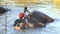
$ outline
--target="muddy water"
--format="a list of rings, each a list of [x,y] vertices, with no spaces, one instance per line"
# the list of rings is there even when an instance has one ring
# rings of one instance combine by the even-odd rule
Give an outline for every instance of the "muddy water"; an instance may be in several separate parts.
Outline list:
[[[46,14],[54,19],[55,21],[51,23],[47,24],[47,26],[43,28],[39,28],[31,29],[27,29],[20,31],[16,31],[13,26],[15,20],[18,19],[18,13],[22,11],[23,11],[23,7],[10,6],[7,7],[11,9],[11,11],[7,12],[7,26],[6,30],[7,28],[6,34],[60,34],[60,15],[59,17],[60,11],[59,13],[60,10],[54,8],[52,4],[43,4],[41,5],[36,6],[38,7],[33,7],[33,9],[31,5],[31,9],[29,6],[28,9],[31,13],[34,9],[35,10],[40,11]],[[5,34],[4,29],[5,29],[4,24],[2,26],[1,24],[0,31],[1,34]],[[13,8],[12,9],[12,7],[13,7]],[[2,15],[2,17],[3,17],[3,16]],[[3,21],[3,20],[2,19],[2,21]]]

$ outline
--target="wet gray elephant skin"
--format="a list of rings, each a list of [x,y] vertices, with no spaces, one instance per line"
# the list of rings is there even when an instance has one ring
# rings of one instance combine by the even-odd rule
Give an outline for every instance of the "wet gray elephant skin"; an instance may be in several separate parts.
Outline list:
[[[50,23],[54,21],[52,18],[41,12],[37,11],[33,11],[31,16],[29,17],[34,18],[36,18],[34,19],[45,24],[48,23]]]

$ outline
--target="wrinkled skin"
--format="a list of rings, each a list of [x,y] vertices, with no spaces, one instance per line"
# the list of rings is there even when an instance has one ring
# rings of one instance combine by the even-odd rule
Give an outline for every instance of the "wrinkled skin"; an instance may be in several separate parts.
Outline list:
[[[17,19],[14,24],[15,29],[22,29],[26,28],[25,25],[26,24],[22,22],[24,21],[20,19]]]
[[[25,23],[25,21],[20,19],[17,19],[14,24],[14,28],[17,30],[20,30],[28,28],[33,28],[35,26],[31,23]]]
[[[25,20],[17,19],[14,24],[15,27],[19,22],[19,26],[17,27],[20,27],[22,29],[30,28],[41,27],[45,27],[47,23],[50,23],[54,21],[53,19],[43,13],[42,13],[38,11],[33,11],[33,12],[26,17],[25,17],[28,21],[28,23],[25,22]],[[23,23],[22,25],[20,24]]]
[[[44,24],[53,22],[54,20],[48,16],[41,12],[37,11],[33,11],[31,16],[30,17],[35,19],[37,21],[44,23]]]

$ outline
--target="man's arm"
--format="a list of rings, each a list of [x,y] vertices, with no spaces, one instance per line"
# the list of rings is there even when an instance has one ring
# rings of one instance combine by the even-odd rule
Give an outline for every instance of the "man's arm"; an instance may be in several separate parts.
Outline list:
[[[29,14],[31,13],[27,10],[27,11]]]
[[[30,13],[27,9],[27,12],[31,15],[33,14],[31,13]]]

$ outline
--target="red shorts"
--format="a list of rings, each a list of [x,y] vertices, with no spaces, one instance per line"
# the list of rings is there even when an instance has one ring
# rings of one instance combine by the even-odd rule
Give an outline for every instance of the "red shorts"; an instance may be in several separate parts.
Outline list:
[[[24,14],[23,13],[19,13],[19,17],[21,20],[24,16]]]

